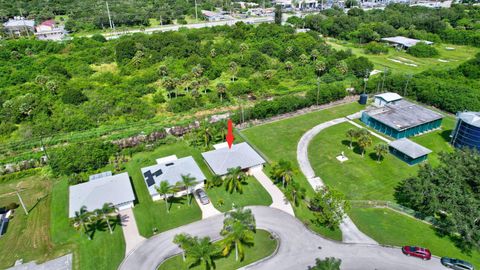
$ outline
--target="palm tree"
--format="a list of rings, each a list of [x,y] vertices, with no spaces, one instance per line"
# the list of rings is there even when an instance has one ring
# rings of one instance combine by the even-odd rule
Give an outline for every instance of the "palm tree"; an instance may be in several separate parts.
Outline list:
[[[192,73],[195,78],[200,78],[202,75],[204,71],[203,67],[199,64],[197,65],[196,66],[192,68]]]
[[[289,61],[286,61],[288,62],[285,62],[285,69],[288,71],[286,72],[290,72],[293,68],[293,64]]]
[[[303,54],[302,53],[299,57],[300,59],[300,63],[301,61],[302,65],[306,65],[308,63],[309,59],[307,55]]]
[[[167,76],[168,74],[168,68],[164,65],[160,65],[158,69],[158,74],[162,77]]]
[[[248,45],[244,43],[241,43],[239,47],[241,55],[241,59],[243,60],[244,54],[248,49]]]
[[[75,211],[75,215],[73,218],[74,226],[77,228],[83,229],[84,232],[90,241],[91,237],[88,233],[88,226],[91,225],[92,221],[91,217],[91,213],[88,211],[86,206],[82,206],[79,211]]]
[[[383,143],[375,145],[374,149],[377,157],[377,162],[381,162],[380,161],[388,152],[388,145],[387,145]]]
[[[341,260],[334,257],[328,257],[323,260],[322,260],[318,258],[317,257],[315,266],[311,267],[308,267],[308,270],[340,270]]]
[[[191,246],[192,238],[192,237],[184,233],[182,233],[174,236],[173,243],[178,245],[182,250],[182,258],[184,262],[186,260],[186,256],[185,254],[187,249]]]
[[[298,182],[293,181],[287,186],[286,191],[286,196],[288,200],[292,202],[295,206],[298,206],[299,204],[299,200],[305,198],[306,189],[299,184]]]
[[[226,87],[224,83],[218,83],[216,86],[218,94],[219,94],[221,103],[223,102],[223,96],[225,95],[226,91]]]
[[[173,194],[175,191],[176,190],[174,186],[170,185],[168,181],[165,180],[160,182],[160,186],[155,186],[156,191],[163,197],[165,201],[166,209],[167,213],[169,213],[168,199],[168,195],[171,194]]]
[[[311,57],[313,61],[316,61],[319,55],[319,53],[317,49],[313,49],[311,52]]]
[[[357,136],[358,132],[357,130],[350,128],[352,129],[347,130],[346,135],[350,142],[349,148],[352,149],[352,145],[353,141]]]
[[[204,266],[206,270],[208,270],[212,268],[215,269],[215,264],[213,259],[219,252],[218,247],[212,243],[210,237],[202,237],[204,238],[193,237],[191,242],[191,246],[187,248],[188,267],[191,267],[199,263]]]
[[[213,47],[210,51],[210,56],[213,58],[215,58],[216,54],[217,55],[215,47],[214,49]]]
[[[233,191],[236,191],[240,193],[243,193],[243,184],[245,180],[245,173],[241,170],[240,166],[235,168],[231,168],[227,169],[227,174],[224,181],[225,187],[228,192],[233,193]]]
[[[108,227],[110,234],[113,234],[113,232],[112,228],[110,224],[110,215],[116,210],[115,206],[111,203],[106,203],[101,207],[103,208],[95,210],[95,214],[105,221]]]
[[[359,137],[358,141],[358,145],[361,147],[362,151],[362,158],[364,155],[365,151],[367,147],[371,146],[372,142],[372,140],[370,134],[363,134]]]
[[[236,222],[240,222],[241,223],[254,232],[255,232],[256,228],[256,223],[255,218],[251,210],[246,208],[240,207],[235,207],[234,209],[230,211],[225,213],[224,226],[225,229],[227,229],[231,226]]]
[[[190,205],[191,204],[190,199],[190,191],[191,187],[193,187],[197,182],[195,177],[190,176],[190,174],[186,174],[188,175],[181,175],[182,181],[182,185],[186,188],[187,192],[187,197],[188,205]]]
[[[200,82],[200,83],[204,90],[204,94],[206,94],[208,86],[209,86],[210,82],[208,78],[205,77],[201,79]]]
[[[285,185],[292,181],[294,173],[294,171],[290,162],[284,160],[280,160],[274,169],[274,174],[277,178],[281,178],[282,180],[282,186],[285,187]]]
[[[317,75],[317,76],[321,76],[325,71],[326,69],[326,65],[325,63],[321,61],[317,61],[315,64],[315,71]]]
[[[221,244],[223,247],[222,253],[224,257],[229,254],[233,247],[235,250],[235,258],[237,262],[240,258],[242,261],[245,255],[244,250],[244,245],[248,245],[250,246],[254,244],[254,232],[251,230],[244,224],[238,221],[237,221],[225,228],[221,231],[221,235],[225,238],[221,240]]]
[[[236,62],[233,61],[229,63],[229,67],[231,74],[232,72],[232,76],[231,80],[234,81],[235,81],[235,77],[238,71],[238,66]]]

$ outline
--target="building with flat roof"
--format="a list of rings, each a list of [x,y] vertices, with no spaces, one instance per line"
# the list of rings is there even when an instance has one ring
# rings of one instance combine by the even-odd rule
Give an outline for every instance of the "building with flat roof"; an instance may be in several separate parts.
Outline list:
[[[157,159],[157,164],[152,166],[146,167],[141,169],[144,180],[148,190],[153,200],[157,200],[162,199],[155,186],[159,186],[161,181],[166,181],[171,185],[177,186],[180,190],[174,195],[179,196],[186,194],[187,190],[182,185],[182,176],[187,176],[195,178],[196,184],[192,189],[195,190],[203,187],[206,178],[200,168],[195,161],[192,156],[190,156],[178,159],[175,155]]]
[[[394,36],[396,37],[391,37],[381,38],[381,41],[384,41],[397,47],[397,48],[404,49],[408,49],[408,48],[413,46],[420,42],[422,42],[428,45],[432,45],[434,43],[430,41],[414,39],[401,36]]]
[[[375,106],[380,107],[382,107],[388,104],[394,103],[399,100],[402,100],[402,98],[399,94],[391,92],[389,92],[380,94],[374,96],[374,102]]]
[[[112,203],[117,209],[122,210],[134,207],[135,197],[128,173],[125,172],[120,174],[102,177],[81,184],[75,185],[69,187],[69,217],[74,217],[76,211],[78,211],[84,206],[90,211],[101,208],[106,203]]]
[[[461,112],[457,114],[457,120],[455,128],[451,136],[451,143],[454,147],[459,148],[466,147],[471,148],[475,148],[480,151],[480,112]]]
[[[36,32],[35,33],[36,38],[40,40],[46,40],[59,41],[63,39],[67,33],[63,26],[57,25],[55,21],[56,20],[51,19],[43,22],[37,26],[35,28]]]
[[[414,136],[427,132],[440,127],[443,116],[440,114],[424,107],[405,100],[398,100],[394,102],[387,104],[382,107],[364,111],[361,117],[362,122],[380,132],[397,139]]]
[[[427,159],[428,154],[432,152],[432,151],[406,138],[401,138],[403,139],[396,140],[389,143],[389,149],[392,154],[404,161],[410,165],[414,165],[424,161]]]
[[[24,33],[33,33],[35,24],[34,20],[25,19],[24,17],[17,16],[12,19],[10,19],[6,22],[3,25],[6,33],[10,34],[11,35],[20,36]]]
[[[228,169],[240,167],[240,168],[248,173],[257,170],[261,170],[265,161],[248,143],[244,142],[243,143],[235,144],[230,148],[227,146],[218,148],[214,150],[202,153],[202,155],[211,170],[214,174],[222,176],[228,174]]]

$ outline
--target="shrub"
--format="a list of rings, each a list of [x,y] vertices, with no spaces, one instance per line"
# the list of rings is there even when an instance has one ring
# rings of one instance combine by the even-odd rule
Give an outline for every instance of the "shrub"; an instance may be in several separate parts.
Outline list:
[[[16,202],[13,202],[9,203],[6,207],[6,209],[11,210],[13,210],[19,207],[19,204],[15,203]]]
[[[433,57],[439,55],[439,53],[437,49],[432,46],[428,45],[424,42],[420,42],[415,45],[409,48],[408,47],[407,53],[411,54],[413,56],[423,58]]]
[[[388,47],[383,44],[380,44],[376,42],[369,42],[365,47],[365,53],[370,54],[384,54],[388,53]]]
[[[197,103],[193,97],[189,96],[182,96],[184,97],[179,97],[172,99],[168,102],[168,110],[175,113],[188,111],[189,110],[193,108],[197,107]]]

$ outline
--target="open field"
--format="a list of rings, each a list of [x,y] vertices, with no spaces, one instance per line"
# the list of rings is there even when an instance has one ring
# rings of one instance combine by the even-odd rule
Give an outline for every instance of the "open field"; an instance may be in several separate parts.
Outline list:
[[[388,209],[376,208],[352,208],[349,215],[354,221],[360,230],[364,232],[380,243],[385,244],[398,246],[409,245],[416,245],[429,248],[434,255],[441,256],[446,256],[460,258],[468,261],[474,264],[477,268],[480,267],[480,251],[474,251],[470,254],[463,253],[460,249],[456,247],[450,239],[438,235],[433,228],[429,225]]]
[[[254,246],[245,248],[245,259],[242,261],[235,261],[235,256],[234,251],[230,253],[227,257],[220,257],[215,260],[216,269],[222,270],[225,269],[237,269],[259,260],[268,256],[273,253],[279,243],[275,240],[270,238],[271,234],[266,231],[262,230],[257,230],[255,237],[255,242]],[[205,269],[200,264],[190,268],[189,269],[183,261],[181,255],[177,255],[165,261],[157,270],[169,270],[176,269],[174,270],[193,269]]]
[[[28,217],[24,212],[21,206],[17,208],[8,225],[6,233],[0,239],[0,268],[4,269],[13,265],[17,259],[22,259],[26,262],[34,260],[39,261],[44,261],[58,257],[67,253],[69,248],[65,245],[53,243],[50,233],[50,207],[52,198],[49,194],[52,188],[52,184],[51,180],[43,176],[40,175],[36,176],[29,176],[3,182],[4,178],[0,179],[0,206],[5,206],[12,202],[19,204],[17,196],[13,192],[15,189],[22,190],[20,193],[29,212]]]
[[[243,187],[243,193],[241,194],[235,191],[232,194],[225,190],[225,186],[214,187],[206,190],[209,197],[215,208],[222,212],[228,211],[232,209],[232,203],[236,206],[261,205],[268,206],[272,203],[272,199],[270,195],[254,177],[248,176],[246,182],[246,183]],[[220,199],[224,204],[219,204]]]
[[[480,51],[480,49],[474,47],[457,45],[443,44],[435,44],[434,47],[439,51],[440,55],[434,58],[417,58],[403,51],[398,51],[393,48],[389,48],[388,54],[384,54],[374,55],[365,53],[363,48],[358,45],[344,41],[329,39],[327,43],[336,49],[340,49],[344,50],[351,49],[355,55],[367,57],[373,64],[374,62],[375,69],[382,70],[386,67],[393,72],[406,73],[418,73],[430,69],[443,69],[454,68],[463,62],[474,57],[476,53]],[[454,50],[447,50],[445,47],[454,48]]]

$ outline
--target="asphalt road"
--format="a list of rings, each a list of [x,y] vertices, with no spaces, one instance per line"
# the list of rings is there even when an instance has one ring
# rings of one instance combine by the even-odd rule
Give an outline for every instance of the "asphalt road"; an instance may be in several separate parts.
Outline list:
[[[342,260],[342,269],[377,270],[412,270],[436,270],[444,268],[436,257],[429,261],[425,261],[416,258],[406,257],[399,248],[383,247],[378,245],[358,244],[348,244],[327,240],[309,230],[296,218],[278,209],[261,206],[251,206],[257,222],[257,228],[269,231],[280,239],[280,244],[277,253],[269,258],[246,267],[243,269],[273,269],[277,270],[288,269],[306,269],[315,262],[315,258],[336,257]],[[198,236],[209,236],[214,240],[220,237],[218,233],[222,227],[223,215],[219,215],[199,221],[162,233],[147,240],[128,255],[120,266],[119,270],[155,270],[164,260],[173,255],[178,254],[182,251],[172,242],[174,235],[183,232]]]

